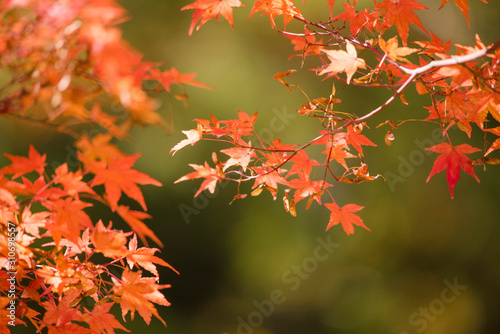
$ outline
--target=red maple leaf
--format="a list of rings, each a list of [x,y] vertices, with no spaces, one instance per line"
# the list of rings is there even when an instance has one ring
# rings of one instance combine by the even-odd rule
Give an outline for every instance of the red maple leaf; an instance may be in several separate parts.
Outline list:
[[[4,153],[4,156],[11,160],[11,164],[1,169],[0,168],[0,173],[5,174],[14,174],[11,179],[15,179],[18,177],[29,173],[34,171],[38,173],[39,175],[43,175],[44,169],[46,165],[45,160],[47,155],[40,155],[32,145],[30,145],[28,157],[16,156],[11,155],[7,153]]]
[[[454,196],[454,188],[460,177],[460,168],[473,177],[479,182],[479,178],[475,175],[474,168],[471,161],[465,154],[477,152],[482,150],[473,147],[467,144],[462,144],[455,147],[450,144],[445,142],[425,149],[441,154],[435,161],[432,169],[426,181],[428,183],[432,176],[442,171],[446,168],[447,170],[447,179],[449,186],[450,193],[452,199]]]
[[[347,41],[346,44],[346,48],[347,52],[342,50],[327,50],[323,49],[320,51],[326,53],[331,62],[319,72],[319,76],[328,73],[327,78],[335,75],[341,72],[345,72],[347,76],[347,84],[349,84],[352,77],[354,75],[358,68],[366,69],[366,65],[365,60],[361,58],[357,58],[357,53],[355,47],[351,43]]]
[[[413,10],[428,9],[427,7],[414,0],[387,0],[378,4],[376,8],[382,10],[384,28],[388,28],[394,25],[396,25],[397,30],[403,42],[403,46],[407,46],[407,41],[409,33],[409,23],[415,24],[427,34],[427,33],[420,20]]]
[[[427,54],[431,54],[440,53],[445,54],[450,48],[451,39],[450,39],[445,43],[443,44],[442,40],[440,39],[431,32],[431,42],[425,41],[416,41],[412,43],[414,43],[426,49],[426,50],[420,52],[420,53]]]
[[[294,194],[294,200],[296,204],[301,200],[309,196],[313,196],[316,201],[321,205],[321,196],[315,196],[322,194],[323,189],[333,186],[327,183],[322,180],[316,181],[310,180],[308,174],[298,173],[299,179],[294,179],[288,182],[288,186],[292,188],[297,189]]]
[[[354,204],[347,204],[341,208],[334,202],[332,203],[326,203],[325,206],[331,211],[329,223],[326,229],[327,230],[333,226],[341,223],[342,226],[347,235],[354,234],[354,225],[360,226],[370,231],[363,223],[360,217],[353,213],[365,208]]]
[[[359,134],[361,131],[359,127],[355,128],[351,125],[347,126],[347,130],[346,143],[352,145],[362,156],[363,154],[362,147],[361,145],[373,146],[377,146],[377,145],[370,141],[366,136]]]
[[[312,170],[312,166],[318,166],[319,164],[316,160],[312,159],[310,159],[305,151],[301,150],[294,156],[289,160],[293,162],[295,162],[294,163],[291,168],[287,175],[287,177],[291,176],[291,175],[300,173],[301,172],[305,174],[306,175],[310,175],[310,174]]]
[[[236,7],[245,6],[238,0],[198,0],[193,3],[182,8],[181,10],[194,9],[193,18],[190,27],[189,31],[189,35],[191,35],[197,22],[200,20],[198,25],[197,30],[204,24],[211,19],[215,17],[218,22],[219,18],[219,15],[222,15],[230,24],[233,29],[233,12],[232,7]]]
[[[108,165],[103,161],[94,162],[90,164],[89,169],[95,176],[92,182],[92,186],[104,184],[105,190],[112,209],[116,209],[122,192],[139,203],[145,211],[147,210],[143,195],[137,184],[145,185],[150,184],[158,186],[162,185],[161,183],[144,173],[131,169],[140,154],[136,154],[131,156],[117,157],[110,160]]]
[[[345,11],[332,19],[332,21],[337,20],[341,20],[348,21],[350,25],[350,31],[352,36],[356,36],[360,33],[362,28],[365,27],[371,32],[373,27],[377,21],[378,14],[377,12],[369,13],[367,9],[365,9],[358,13],[354,8],[357,1],[352,5],[350,4],[343,4]]]

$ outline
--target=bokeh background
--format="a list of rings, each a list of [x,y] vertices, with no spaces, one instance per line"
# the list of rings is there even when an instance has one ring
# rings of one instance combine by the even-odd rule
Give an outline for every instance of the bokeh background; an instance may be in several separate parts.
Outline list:
[[[451,200],[444,172],[436,175],[429,183],[425,182],[436,156],[425,154],[420,143],[433,142],[433,126],[425,123],[408,123],[395,132],[396,138],[391,148],[384,144],[386,129],[375,126],[388,119],[425,118],[427,97],[419,97],[410,87],[406,96],[409,106],[396,102],[369,123],[368,135],[379,147],[364,149],[371,174],[398,175],[402,178],[387,183],[382,180],[356,185],[334,185],[334,195],[340,205],[355,203],[366,207],[359,214],[372,232],[357,227],[354,235],[347,236],[338,225],[325,233],[329,212],[315,203],[308,211],[300,204],[296,219],[285,212],[280,199],[273,202],[268,192],[229,204],[236,191],[235,185],[226,185],[214,195],[204,194],[192,199],[200,181],[172,183],[192,169],[186,164],[210,161],[210,152],[223,147],[202,142],[182,150],[172,157],[167,152],[184,137],[179,131],[194,128],[194,118],[208,118],[210,113],[221,119],[235,118],[238,109],[249,113],[260,112],[256,127],[287,143],[304,143],[315,136],[316,121],[296,117],[295,110],[307,99],[297,91],[292,94],[271,77],[277,72],[298,69],[294,77],[311,98],[330,95],[332,79],[323,80],[301,66],[300,56],[287,60],[293,51],[289,40],[270,28],[267,16],[248,19],[252,2],[234,11],[235,31],[225,22],[209,22],[191,36],[187,34],[193,11],[180,11],[189,1],[152,0],[145,2],[127,0],[121,2],[129,11],[132,19],[122,25],[125,38],[145,55],[145,60],[163,62],[167,68],[174,66],[184,73],[198,73],[197,79],[215,87],[215,92],[188,86],[189,104],[186,108],[167,95],[160,95],[162,113],[168,118],[170,107],[174,110],[173,131],[153,127],[134,130],[132,141],[119,144],[128,153],[143,152],[135,167],[163,182],[163,188],[143,187],[150,214],[154,217],[148,224],[166,245],[160,256],[174,266],[181,274],[160,270],[161,284],[171,283],[173,287],[163,291],[172,306],[158,308],[168,328],[155,318],[148,327],[139,316],[132,323],[128,315],[126,326],[133,333],[171,333],[304,334],[451,333],[455,334],[500,333],[500,211],[498,166],[475,167],[481,184],[463,172],[455,190],[455,199]],[[423,25],[442,39],[465,45],[474,45],[476,32],[486,45],[499,39],[500,3],[492,0],[490,5],[471,0],[471,30],[458,9],[452,2],[436,13],[441,1],[420,1],[432,10],[419,12]],[[71,158],[71,138],[29,125],[2,118],[0,122],[0,149],[11,154],[26,154],[30,142],[40,151],[47,151],[49,160],[63,162]],[[390,95],[384,90],[360,90],[337,83],[337,97],[343,100],[342,110],[362,115],[381,104]],[[327,20],[328,2],[309,0],[302,6],[304,15],[312,19]],[[473,146],[481,147],[483,138],[479,132],[472,132]],[[458,143],[468,139],[456,130],[452,135]],[[288,30],[301,32],[302,26],[291,23]],[[14,334],[35,332],[15,327]],[[306,67],[320,66],[312,60],[306,60]],[[339,13],[341,5],[339,0],[334,10]]]

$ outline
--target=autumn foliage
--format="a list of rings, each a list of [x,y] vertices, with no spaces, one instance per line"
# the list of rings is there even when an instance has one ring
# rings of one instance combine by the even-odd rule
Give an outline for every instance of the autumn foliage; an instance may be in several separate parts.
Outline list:
[[[141,186],[161,186],[160,182],[133,168],[140,154],[126,155],[112,141],[127,138],[133,125],[169,125],[156,111],[158,105],[152,95],[165,90],[182,101],[186,100],[185,84],[207,89],[211,87],[194,79],[196,74],[182,74],[175,67],[163,71],[160,64],[143,61],[141,53],[131,47],[123,38],[118,24],[127,19],[125,10],[112,0],[57,1],[53,0],[7,1],[1,3],[0,50],[1,66],[8,74],[8,82],[0,88],[0,113],[6,117],[35,123],[73,136],[80,167],[71,169],[66,162],[49,169],[48,157],[33,146],[26,148],[26,157],[4,153],[6,163],[0,169],[1,267],[0,332],[9,333],[13,325],[33,324],[40,333],[114,333],[115,329],[127,330],[110,312],[112,305],[119,305],[124,322],[129,314],[132,321],[136,312],[149,324],[153,315],[161,321],[156,305],[170,305],[160,290],[170,287],[160,282],[157,266],[173,267],[157,256],[158,248],[150,248],[148,242],[163,244],[145,222],[150,217]],[[318,129],[306,143],[264,142],[256,133],[257,113],[238,111],[234,119],[222,120],[212,115],[206,119],[196,119],[196,128],[182,131],[187,137],[172,148],[171,154],[205,139],[222,143],[221,151],[212,153],[212,161],[189,165],[195,170],[176,181],[203,179],[196,196],[206,189],[213,194],[217,186],[226,179],[238,183],[237,199],[269,192],[273,199],[282,198],[285,210],[293,216],[298,214],[297,203],[325,206],[330,216],[326,229],[339,224],[347,234],[353,234],[356,226],[370,230],[358,214],[363,206],[343,202],[335,192],[335,185],[341,182],[349,184],[384,179],[383,175],[370,173],[363,149],[379,146],[377,138],[368,138],[364,131],[367,126],[387,126],[386,144],[390,145],[403,124],[412,121],[426,121],[440,128],[446,141],[427,149],[438,154],[427,181],[445,169],[451,197],[462,170],[476,179],[475,166],[500,163],[491,154],[500,148],[500,96],[499,85],[500,41],[486,46],[477,35],[474,46],[456,45],[452,51],[450,41],[444,42],[422,25],[417,12],[428,9],[416,0],[374,0],[372,7],[360,8],[357,0],[345,1],[340,5],[333,0],[325,1],[325,22],[310,21],[293,0],[257,0],[251,6],[251,16],[267,16],[272,28],[289,40],[305,66],[309,57],[317,57],[323,65],[309,68],[331,88],[331,95],[310,98],[293,78],[295,69],[274,74],[274,78],[290,91],[304,93],[305,102],[296,108],[300,116],[317,120]],[[342,101],[335,96],[337,82],[390,93],[386,102],[372,110],[361,113],[342,109]],[[410,89],[428,97],[428,116],[424,119],[388,120],[381,124],[369,124],[370,118],[394,103],[410,104],[403,93]],[[233,9],[244,6],[239,0],[198,0],[181,10],[194,10],[191,25],[187,30],[191,34],[212,19],[225,18],[233,27]],[[106,206],[114,216],[130,226],[130,232],[115,229],[112,222],[92,218],[87,211],[94,206]],[[478,148],[465,143],[452,142],[448,132],[455,127],[471,138],[473,128],[484,133],[484,147]],[[455,1],[469,25],[468,1]],[[297,32],[285,30],[293,19],[305,28]],[[429,37],[424,39],[411,38],[415,27]],[[82,128],[100,129],[93,137],[82,133]],[[125,196],[137,203],[136,209],[123,205]]]
[[[144,221],[150,218],[141,188],[145,185],[161,186],[160,182],[135,169],[134,164],[141,154],[127,155],[111,142],[126,137],[134,124],[164,126],[168,125],[156,111],[157,103],[151,95],[164,90],[171,92],[174,85],[180,88],[177,93],[180,99],[185,99],[184,85],[210,87],[194,80],[195,74],[182,74],[174,68],[161,70],[159,64],[141,61],[142,55],[122,39],[118,24],[126,19],[126,11],[112,0],[62,1],[43,0],[39,1],[3,1],[1,5],[0,50],[2,69],[7,72],[8,82],[1,89],[0,111],[2,116],[29,122],[71,135],[75,138],[75,152],[80,166],[72,171],[66,162],[58,164],[32,146],[26,148],[27,157],[4,153],[4,164],[0,169],[1,264],[0,333],[8,333],[13,326],[32,324],[39,332],[58,333],[114,333],[115,329],[127,330],[110,312],[112,305],[119,304],[124,322],[128,313],[133,320],[136,312],[149,324],[153,315],[162,322],[155,305],[168,306],[168,302],[161,290],[170,286],[160,283],[157,266],[172,267],[156,255],[159,249],[147,246],[152,241],[162,247],[161,242]],[[113,223],[89,216],[88,209],[101,206],[108,207],[116,219],[129,224],[131,232],[114,229]],[[125,195],[137,203],[137,209],[123,204]],[[97,129],[92,137],[82,133],[82,129]]]
[[[335,199],[335,182],[356,183],[384,179],[383,175],[370,173],[362,148],[376,145],[377,140],[367,137],[363,131],[367,126],[388,127],[385,143],[390,146],[403,123],[423,120],[440,128],[446,141],[426,149],[439,154],[426,182],[438,173],[446,169],[451,198],[462,170],[479,181],[473,166],[500,163],[500,159],[491,157],[490,153],[499,149],[500,96],[499,85],[500,41],[486,46],[476,34],[476,44],[472,46],[455,45],[457,51],[451,51],[451,41],[444,42],[424,27],[417,14],[418,10],[429,10],[417,0],[397,0],[373,1],[372,8],[359,8],[357,0],[343,2],[340,10],[333,16],[335,1],[327,1],[330,8],[330,18],[323,22],[310,21],[292,0],[262,0],[254,2],[250,16],[258,13],[269,18],[272,28],[290,39],[295,51],[299,51],[305,68],[307,63],[306,57],[318,57],[323,66],[308,68],[324,79],[334,78],[334,82],[326,81],[333,88],[329,96],[310,98],[293,78],[294,69],[277,73],[273,76],[291,92],[295,90],[304,94],[306,101],[296,110],[301,116],[318,119],[318,131],[308,142],[287,144],[278,139],[268,143],[262,141],[254,127],[257,117],[238,110],[238,118],[231,120],[220,120],[213,116],[208,119],[196,119],[197,129],[182,131],[188,136],[171,150],[172,155],[183,147],[204,140],[218,141],[229,147],[213,153],[213,163],[190,164],[196,170],[177,180],[204,179],[195,197],[203,190],[214,192],[218,183],[228,180],[238,183],[237,200],[247,196],[240,185],[247,181],[252,183],[250,194],[255,197],[267,189],[275,200],[282,187],[284,209],[293,216],[297,215],[297,203],[305,199],[307,209],[315,202],[331,211],[326,230],[339,223],[347,234],[354,234],[354,225],[368,229],[356,212],[364,208],[356,204],[338,204]],[[390,93],[385,103],[374,109],[361,114],[342,109],[342,101],[336,97],[335,81],[349,85],[386,91]],[[370,118],[398,100],[406,105],[410,104],[403,93],[410,89],[429,97],[428,116],[423,119],[388,120],[381,124],[369,124]],[[222,14],[233,27],[232,9],[243,5],[239,1],[225,0],[199,0],[183,9],[195,9],[190,34],[199,17],[203,18],[198,24],[197,28]],[[484,148],[477,148],[465,143],[452,142],[449,133],[450,129],[457,128],[471,138],[473,126],[484,132]],[[455,1],[469,25],[469,5],[466,1]],[[287,25],[293,20],[303,23],[304,31],[287,31]],[[430,38],[423,40],[410,38],[412,25]],[[322,156],[307,154],[317,146],[321,147]],[[443,0],[439,9],[449,1]]]

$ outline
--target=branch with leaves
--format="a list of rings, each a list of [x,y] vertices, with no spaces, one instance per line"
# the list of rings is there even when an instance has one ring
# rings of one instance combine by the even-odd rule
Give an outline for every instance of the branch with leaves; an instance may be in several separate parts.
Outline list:
[[[446,169],[451,198],[462,169],[479,181],[473,166],[500,163],[500,159],[487,156],[500,148],[500,127],[492,125],[500,121],[499,67],[500,63],[500,40],[486,47],[476,34],[476,44],[472,47],[456,45],[456,53],[449,54],[451,41],[444,42],[431,32],[429,40],[410,40],[410,23],[429,35],[415,11],[429,9],[415,0],[397,0],[374,1],[374,7],[359,8],[357,0],[342,3],[344,11],[333,18],[334,1],[328,1],[330,16],[326,22],[313,22],[290,0],[259,0],[254,3],[250,16],[260,12],[269,18],[272,28],[290,39],[305,68],[306,58],[318,57],[324,66],[310,70],[350,85],[373,89],[384,89],[393,92],[384,103],[361,116],[348,111],[338,111],[342,106],[340,100],[335,97],[335,83],[330,96],[310,99],[291,76],[296,70],[276,73],[274,78],[286,86],[291,93],[296,88],[308,99],[297,111],[300,115],[318,120],[318,134],[305,144],[283,144],[279,139],[265,144],[254,129],[257,113],[251,116],[238,110],[238,119],[219,120],[213,115],[210,120],[196,119],[197,129],[182,131],[189,137],[173,147],[171,153],[202,140],[219,141],[231,147],[220,150],[220,154],[213,153],[213,164],[191,165],[195,170],[175,182],[200,178],[204,180],[195,196],[205,189],[213,193],[218,183],[227,180],[238,182],[238,193],[235,200],[248,196],[241,192],[240,183],[253,180],[251,195],[257,196],[266,188],[276,200],[279,187],[283,188],[283,205],[294,217],[297,213],[296,204],[307,198],[306,210],[314,201],[330,210],[330,219],[327,229],[340,223],[347,234],[355,233],[353,225],[366,227],[356,212],[364,207],[354,204],[338,205],[334,197],[334,182],[355,183],[383,179],[383,175],[371,175],[363,153],[363,146],[377,146],[374,142],[361,133],[371,119],[397,100],[409,105],[404,92],[412,86],[419,95],[428,95],[430,102],[428,117],[424,119],[388,120],[378,126],[390,126],[384,141],[390,145],[400,124],[410,121],[424,121],[438,125],[447,141],[426,149],[441,154],[436,160],[427,182],[434,175]],[[198,0],[182,9],[194,9],[190,35],[199,17],[203,17],[196,28],[222,13],[233,27],[232,9],[243,5],[237,0]],[[481,150],[464,143],[459,145],[451,142],[448,131],[455,127],[466,133],[470,139],[473,125],[484,133],[498,136],[490,146],[485,135],[485,149]],[[292,32],[284,30],[293,19],[304,25],[304,32]],[[306,151],[318,145],[322,148],[321,160],[310,158]],[[469,24],[467,1],[456,2]],[[398,35],[388,36],[388,29],[395,25]],[[277,29],[277,17],[282,17],[283,29]],[[472,159],[467,155],[482,151],[481,157]],[[407,47],[410,43],[420,48]],[[443,0],[441,7],[449,1]]]

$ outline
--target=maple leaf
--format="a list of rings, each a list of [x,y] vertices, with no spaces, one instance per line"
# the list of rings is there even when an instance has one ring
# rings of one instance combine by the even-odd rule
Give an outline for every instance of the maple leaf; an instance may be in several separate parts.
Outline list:
[[[79,242],[80,234],[80,230],[87,228],[93,228],[92,222],[87,214],[82,210],[93,205],[89,203],[83,202],[79,200],[68,197],[68,198],[44,202],[43,205],[53,212],[51,222],[46,224],[46,227],[52,236],[57,246],[63,236],[64,237],[76,244]]]
[[[275,28],[276,26],[274,19],[277,16],[283,16],[284,28],[286,28],[286,25],[295,17],[303,18],[300,11],[301,10],[293,6],[293,0],[257,0],[254,5],[251,12],[250,17],[256,13],[261,11],[265,12],[260,16],[267,15],[271,22],[272,27]]]
[[[486,152],[485,155],[485,156],[491,153],[492,151],[500,149],[500,138],[497,138]],[[498,136],[500,136],[500,127],[495,127],[497,128],[487,129],[486,131],[490,132]]]
[[[283,171],[280,168],[276,171],[271,171],[274,169],[270,167],[252,167],[251,169],[258,175],[255,180],[255,182],[251,189],[266,187],[270,192],[275,200],[277,195],[278,184],[282,184],[286,185],[289,183],[279,174]]]
[[[347,131],[346,142],[351,145],[363,156],[362,146],[361,145],[373,146],[377,146],[377,145],[370,141],[366,136],[359,134],[361,131],[360,127],[356,127],[356,129],[351,125],[347,126]]]
[[[321,205],[321,197],[314,195],[322,194],[323,189],[333,186],[321,180],[317,181],[310,180],[308,174],[300,172],[298,173],[299,179],[295,179],[288,181],[288,186],[292,188],[297,189],[294,194],[294,200],[296,204],[301,200],[309,196],[314,196],[314,199]]]
[[[105,303],[100,305],[96,304],[91,312],[85,308],[85,312],[82,316],[82,321],[88,324],[92,333],[101,333],[114,334],[114,329],[118,329],[130,332],[117,321],[114,315],[109,312],[114,303]]]
[[[443,43],[441,39],[440,39],[431,32],[431,42],[425,41],[416,41],[412,43],[414,43],[426,49],[426,50],[419,52],[421,53],[430,55],[439,53],[444,54],[449,51],[450,47],[451,39],[449,39],[444,45]]]
[[[12,179],[16,179],[20,176],[27,174],[31,172],[36,172],[40,175],[43,175],[45,166],[46,155],[40,155],[32,145],[30,145],[29,150],[28,157],[16,156],[11,155],[7,153],[4,153],[4,156],[11,160],[12,163],[9,165],[0,169],[0,173],[5,174],[13,174]]]
[[[224,163],[223,171],[226,171],[229,167],[234,166],[241,166],[244,172],[246,170],[248,165],[251,161],[253,157],[255,157],[254,151],[250,148],[251,146],[251,142],[247,143],[249,144],[244,143],[246,147],[234,147],[226,149],[221,150],[221,152],[230,156],[231,158]]]
[[[233,11],[232,7],[236,7],[245,6],[238,0],[198,0],[193,3],[180,9],[183,10],[194,9],[193,18],[190,27],[189,31],[189,35],[191,35],[197,22],[200,21],[197,27],[197,31],[204,24],[211,19],[215,17],[218,22],[219,18],[219,15],[222,15],[230,24],[233,29]]]
[[[402,58],[413,53],[421,49],[417,49],[405,47],[398,47],[398,40],[397,36],[395,36],[387,41],[387,42],[380,37],[379,38],[379,44],[380,48],[384,51],[391,60],[396,61],[400,60],[401,61],[409,62],[406,58]]]
[[[301,56],[305,57],[309,55],[319,55],[323,47],[324,46],[318,45],[323,43],[322,40],[316,41],[315,35],[305,27],[304,28],[305,33],[302,36],[300,35],[288,33],[289,32],[279,31],[283,34],[288,38],[289,38],[294,46],[294,50],[303,52],[301,54],[293,55],[288,58],[290,59],[295,56]],[[277,79],[281,82],[285,84],[284,80],[280,78],[274,78]],[[283,74],[288,75],[290,71]]]
[[[76,147],[81,151],[78,154],[78,158],[84,165],[86,167],[95,161],[101,160],[109,162],[113,158],[126,156],[125,154],[119,150],[117,146],[110,143],[113,136],[107,133],[103,134],[98,134],[94,136],[90,139],[87,135],[83,135],[76,143]]]
[[[178,274],[180,273],[166,262],[153,254],[160,250],[156,248],[148,248],[144,247],[137,249],[137,238],[135,234],[129,243],[129,252],[126,256],[127,261],[130,269],[133,269],[134,265],[140,266],[147,270],[157,277],[159,277],[155,264],[155,263],[160,265],[165,266],[171,269]]]
[[[128,251],[126,247],[127,237],[129,235],[133,232],[125,233],[112,229],[111,221],[108,227],[105,227],[101,220],[99,220],[91,234],[91,239],[93,244],[96,251],[102,253],[104,256],[112,258],[118,258],[126,255]]]
[[[186,74],[181,74],[174,66],[170,69],[163,72],[159,72],[153,71],[154,75],[152,77],[160,82],[164,87],[167,92],[170,92],[172,84],[180,85],[185,84],[202,88],[214,90],[215,89],[211,86],[201,82],[193,80],[196,76],[196,73]],[[215,0],[220,1],[222,0]]]
[[[347,151],[348,147],[347,142],[345,138],[347,137],[347,133],[338,133],[333,136],[333,139],[331,135],[326,145],[326,150],[321,153],[328,155],[330,161],[334,160],[341,164],[347,171],[348,169],[347,165],[344,159],[357,157]]]
[[[360,33],[362,28],[365,27],[371,32],[373,27],[377,20],[378,14],[377,12],[369,13],[367,9],[365,9],[358,13],[354,8],[355,1],[353,5],[349,4],[343,4],[345,11],[332,19],[332,21],[337,20],[341,20],[348,21],[350,26],[350,31],[352,36],[356,36]]]
[[[204,167],[203,165],[189,164],[195,171],[184,176],[175,181],[174,184],[182,181],[195,179],[198,178],[205,178],[201,185],[199,189],[194,196],[195,197],[199,195],[203,190],[208,189],[210,193],[214,193],[217,183],[221,178],[218,171],[215,169],[210,167],[206,161]]]
[[[74,196],[81,192],[85,192],[91,194],[96,194],[89,186],[86,182],[82,181],[83,176],[81,171],[73,172],[68,172],[68,165],[65,163],[56,168],[55,173],[54,182],[62,185],[65,190],[70,196]]]
[[[299,174],[297,173],[302,172],[306,175],[310,175],[310,174],[312,170],[312,166],[318,166],[319,164],[316,160],[312,159],[310,159],[305,151],[301,150],[289,160],[293,162],[295,162],[294,163],[291,168],[287,175],[287,177],[288,177],[294,174]]]
[[[349,84],[352,77],[354,75],[358,68],[366,69],[365,60],[361,58],[357,58],[357,53],[355,47],[351,43],[347,41],[346,44],[346,48],[347,52],[342,50],[320,50],[325,53],[326,53],[331,62],[319,72],[319,76],[328,73],[327,78],[335,75],[341,72],[345,72],[347,76],[347,84]]]
[[[467,23],[470,29],[469,14],[468,16],[469,9],[468,0],[454,0],[456,6],[460,9],[467,21]],[[439,10],[451,0],[442,0],[441,6],[437,9]],[[487,3],[489,3],[485,0],[481,0],[482,2]]]
[[[333,14],[333,9],[335,2],[335,0],[327,0],[329,5],[330,11],[330,18]],[[355,0],[355,4],[357,1],[358,0]]]
[[[105,190],[112,209],[116,209],[122,192],[139,203],[144,210],[147,210],[143,195],[137,184],[145,185],[149,184],[157,186],[163,186],[160,182],[152,178],[146,174],[133,169],[131,169],[137,159],[142,154],[137,154],[129,156],[111,158],[108,165],[103,161],[94,162],[90,164],[89,169],[95,176],[92,182],[92,187],[99,185],[104,184]]]
[[[360,217],[353,213],[365,208],[355,204],[347,204],[341,208],[334,202],[332,203],[326,203],[325,206],[331,211],[329,223],[326,229],[327,230],[333,226],[341,223],[342,227],[347,235],[354,234],[354,225],[360,226],[370,231],[363,223]]]
[[[182,131],[187,137],[188,138],[181,141],[172,148],[169,153],[170,154],[174,155],[177,151],[188,145],[194,146],[194,144],[200,140],[202,136],[201,135],[200,131],[196,129],[194,129],[190,130]]]
[[[427,7],[414,0],[387,0],[378,4],[376,7],[382,11],[384,26],[386,29],[396,24],[397,31],[403,42],[403,46],[407,46],[407,41],[409,33],[409,22],[414,24],[427,34],[427,33],[420,20],[413,10],[428,9]]]
[[[151,319],[151,315],[153,315],[161,321],[165,326],[164,320],[159,316],[158,312],[152,303],[155,303],[164,306],[169,306],[170,304],[158,290],[170,287],[170,285],[162,285],[156,284],[156,277],[142,277],[142,271],[134,272],[131,271],[126,267],[122,274],[121,281],[116,279],[113,276],[112,279],[114,284],[113,289],[114,294],[121,297],[120,307],[121,305],[122,315],[124,320],[127,313],[130,311],[132,320],[133,320],[136,309],[149,326]]]
[[[441,154],[435,161],[432,169],[426,181],[428,183],[432,176],[442,171],[446,168],[447,170],[447,179],[449,186],[450,193],[452,199],[454,196],[454,188],[460,177],[460,168],[473,177],[479,182],[479,180],[474,171],[474,167],[470,159],[464,154],[468,154],[480,151],[480,149],[475,148],[467,144],[462,144],[454,147],[450,144],[445,142],[425,149]]]
[[[70,331],[67,332],[76,333],[83,333],[80,329],[72,331],[78,327],[83,328],[71,323],[71,321],[81,321],[82,315],[80,311],[74,308],[69,306],[69,302],[67,298],[63,298],[56,307],[54,300],[48,300],[39,304],[45,309],[45,315],[44,313],[41,329],[49,325],[54,325],[59,327],[59,333],[63,333],[65,329]],[[84,333],[88,333],[87,329]],[[49,333],[51,332],[49,326]],[[54,330],[53,333],[57,333]]]
[[[139,237],[144,244],[148,245],[146,238],[147,237],[151,238],[155,243],[161,247],[163,247],[163,245],[159,238],[155,235],[153,231],[147,227],[145,223],[142,220],[151,218],[151,216],[145,212],[140,211],[130,210],[128,206],[119,205],[116,209],[117,212],[120,216],[132,229]]]

